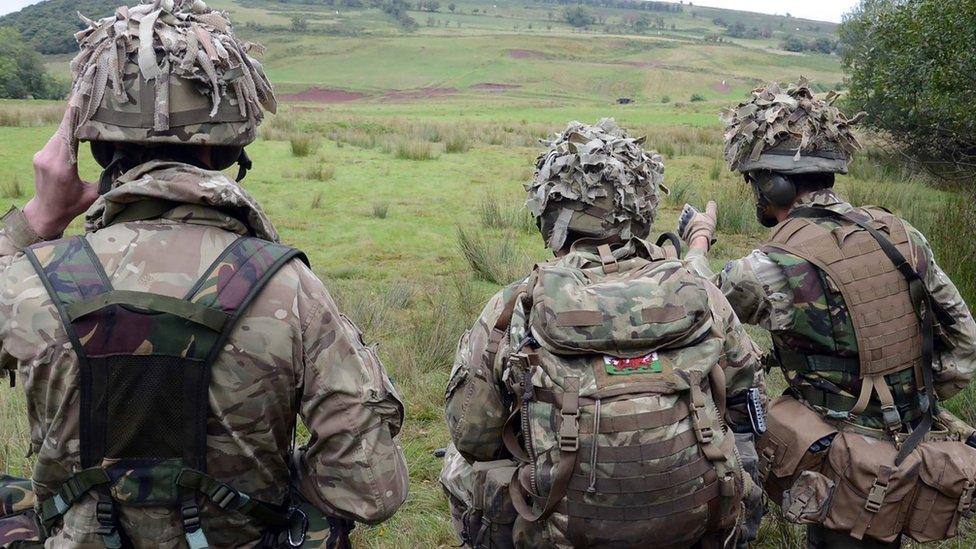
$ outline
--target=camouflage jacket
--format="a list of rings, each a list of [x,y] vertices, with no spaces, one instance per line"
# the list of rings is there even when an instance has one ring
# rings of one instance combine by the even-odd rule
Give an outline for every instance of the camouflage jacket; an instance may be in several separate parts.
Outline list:
[[[374,524],[391,516],[405,499],[408,479],[404,457],[395,439],[403,420],[404,406],[374,351],[363,343],[360,331],[338,309],[321,281],[299,261],[292,261],[274,276],[240,322],[212,369],[207,445],[208,473],[253,497],[266,502],[282,503],[293,489],[326,514]],[[252,197],[220,172],[206,171],[184,164],[153,161],[124,174],[87,212],[86,236],[116,288],[182,297],[220,252],[244,233],[275,241],[278,234]],[[0,356],[3,369],[16,369],[27,398],[34,483],[38,498],[44,498],[79,469],[78,362],[56,311],[36,272],[18,249],[30,243],[17,240],[24,233],[8,226],[0,235]],[[184,539],[177,509],[120,507],[120,523],[138,547],[183,547]],[[70,508],[52,542],[58,547],[100,547],[93,495]],[[241,516],[223,513],[206,503],[202,525],[215,546],[256,546],[260,533]],[[310,433],[310,442],[289,456],[295,417],[300,417]],[[148,212],[164,210],[144,220],[131,212]]]
[[[496,460],[502,448],[502,431],[509,412],[507,404],[510,400],[505,380],[506,361],[500,351],[493,364],[489,389],[472,392],[480,396],[480,400],[468,402],[466,386],[477,381],[478,367],[486,353],[490,333],[506,303],[522,283],[511,284],[496,294],[487,304],[471,329],[464,333],[459,341],[454,366],[446,392],[448,423],[453,424],[452,415],[463,414],[484,418],[477,425],[478,433],[463,433],[451,432],[452,440],[459,442],[458,449],[466,458],[478,461]],[[705,281],[714,323],[713,333],[724,339],[724,353],[721,365],[726,370],[727,394],[730,403],[726,419],[734,429],[747,428],[749,420],[743,395],[750,387],[765,388],[758,357],[758,349],[743,328],[726,299],[717,288]],[[741,401],[739,405],[731,405],[735,401]]]
[[[690,265],[701,274],[710,277],[726,296],[742,322],[759,326],[781,336],[787,335],[798,329],[795,323],[794,292],[782,267],[785,261],[803,261],[785,252],[775,258],[765,252],[757,250],[742,258],[728,262],[721,272],[713,275],[704,252],[693,249],[687,256]],[[953,326],[940,326],[940,342],[934,366],[936,391],[942,400],[953,396],[966,386],[976,370],[976,326],[968,308],[954,285],[936,263],[931,247],[921,233],[909,226],[911,237],[918,257],[909,258],[913,263],[927,265],[923,276],[925,284],[932,296],[956,321]],[[856,398],[860,389],[860,380],[849,374],[838,372],[804,372],[789,381],[795,386],[836,387],[845,398]],[[843,213],[852,210],[853,206],[842,200],[832,189],[812,193],[800,199],[794,207],[819,206]],[[896,396],[900,387],[894,387]],[[905,383],[914,383],[911,378]]]

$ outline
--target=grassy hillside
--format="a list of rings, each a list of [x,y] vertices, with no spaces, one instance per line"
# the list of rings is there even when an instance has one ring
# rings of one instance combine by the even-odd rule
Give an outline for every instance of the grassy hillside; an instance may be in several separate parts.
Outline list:
[[[405,33],[400,22],[379,9],[332,6],[249,0],[210,0],[231,13],[243,38],[261,42],[269,49],[261,58],[282,99],[281,111],[262,128],[262,138],[249,149],[256,166],[245,183],[276,221],[285,241],[307,251],[316,270],[379,351],[408,402],[408,418],[401,440],[411,464],[411,497],[402,511],[384,526],[357,529],[357,546],[406,548],[454,546],[446,505],[436,480],[440,465],[430,452],[447,444],[442,411],[443,394],[457,337],[470,324],[490,295],[547,256],[520,203],[542,138],[563,128],[571,118],[590,122],[611,115],[664,154],[672,197],[663,202],[655,230],[672,230],[682,203],[719,200],[721,238],[714,252],[714,266],[748,252],[762,236],[746,187],[720,162],[722,136],[716,113],[762,81],[808,76],[824,87],[844,80],[835,55],[783,53],[779,44],[790,32],[809,40],[833,35],[831,24],[688,6],[678,13],[587,6],[599,22],[582,31],[562,21],[563,6],[533,1],[456,2],[441,1],[439,12],[407,11],[419,27]],[[906,215],[930,234],[951,275],[962,272],[967,257],[954,254],[950,237],[971,233],[973,215],[948,194],[928,187],[919,178],[874,156],[861,158],[840,187],[859,203],[882,203]],[[0,101],[0,196],[22,205],[32,193],[30,158],[51,132],[60,112],[57,104]],[[0,385],[0,472],[28,474],[27,429],[21,392]],[[767,524],[760,546],[771,548],[797,545],[796,531]],[[769,38],[716,38],[726,31],[713,20],[770,30]],[[975,409],[964,395],[951,405],[971,420]],[[636,31],[631,21],[646,14],[657,28]],[[467,256],[459,244],[459,230],[476,239]],[[95,164],[83,154],[82,169],[87,178],[96,178]],[[49,67],[65,74],[66,57],[49,57]],[[769,344],[764,333],[753,331],[760,343]]]

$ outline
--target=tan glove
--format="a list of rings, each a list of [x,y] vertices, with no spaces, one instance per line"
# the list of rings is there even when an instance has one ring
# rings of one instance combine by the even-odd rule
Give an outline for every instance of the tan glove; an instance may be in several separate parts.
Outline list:
[[[678,234],[689,247],[697,236],[706,236],[710,247],[716,242],[715,234],[717,219],[717,204],[713,201],[709,201],[706,206],[705,213],[701,212],[689,204],[685,204],[679,219],[678,226]]]

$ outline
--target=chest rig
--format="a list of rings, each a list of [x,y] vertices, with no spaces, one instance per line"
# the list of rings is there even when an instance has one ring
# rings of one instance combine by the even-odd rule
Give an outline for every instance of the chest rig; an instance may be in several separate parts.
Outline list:
[[[776,349],[783,356],[792,356],[783,366],[799,369],[826,371],[832,369],[855,375],[861,380],[860,392],[848,415],[855,416],[864,412],[873,396],[877,395],[886,431],[901,442],[904,424],[885,376],[906,371],[913,372],[922,419],[902,445],[898,463],[920,442],[931,426],[936,407],[932,377],[934,334],[933,304],[917,270],[906,258],[913,258],[913,245],[904,222],[885,210],[871,207],[857,209],[849,213],[840,213],[820,207],[794,209],[789,219],[777,226],[765,251],[781,250],[801,258],[823,273],[843,299],[843,312],[853,330],[857,353],[854,360],[837,360],[827,356],[799,356],[800,364],[788,364],[798,359],[789,349]]]
[[[150,293],[114,289],[101,263],[85,238],[76,237],[35,245],[25,251],[55,304],[79,362],[81,470],[61,485],[54,496],[41,503],[41,519],[49,531],[71,507],[89,492],[97,497],[98,532],[109,549],[129,545],[117,521],[116,506],[171,506],[179,508],[189,548],[200,549],[209,546],[200,521],[200,495],[209,499],[218,509],[245,514],[266,531],[265,542],[295,526],[295,516],[286,506],[260,502],[207,474],[207,421],[210,414],[208,398],[212,366],[250,304],[279,269],[296,257],[307,263],[303,253],[282,245],[244,236],[225,249],[182,299]]]

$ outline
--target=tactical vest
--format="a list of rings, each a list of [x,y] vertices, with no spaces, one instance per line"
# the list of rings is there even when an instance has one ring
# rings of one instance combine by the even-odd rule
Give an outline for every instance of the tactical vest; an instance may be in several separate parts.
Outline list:
[[[260,502],[207,474],[207,427],[211,368],[248,307],[276,272],[295,257],[307,263],[303,253],[285,246],[244,236],[225,249],[182,299],[149,293],[115,289],[85,237],[75,237],[33,246],[25,251],[55,304],[79,362],[81,470],[61,485],[53,496],[41,502],[41,518],[48,532],[85,493],[97,496],[98,532],[109,549],[128,545],[116,518],[116,506],[170,506],[179,510],[190,549],[209,547],[200,522],[201,494],[220,510],[245,514],[265,531],[265,546],[277,546],[304,533],[305,517],[284,505]]]
[[[774,342],[778,356],[785,369],[801,373],[832,372],[855,386],[860,379],[858,399],[803,386],[800,396],[829,413],[847,416],[867,412],[880,416],[889,431],[901,431],[903,421],[916,420],[927,407],[918,401],[921,378],[923,340],[920,322],[906,278],[875,238],[864,228],[841,217],[793,216],[777,226],[763,251],[782,267],[794,296],[794,325],[791,330],[774,334]],[[867,206],[845,215],[870,225],[907,259],[915,256],[910,236],[903,222],[885,210]],[[924,274],[926,264],[910,266]],[[870,401],[876,392],[880,407]],[[830,212],[822,208],[808,208],[812,211]]]
[[[506,305],[492,330],[485,359],[491,364],[499,354],[507,361],[506,375],[514,404],[503,434],[506,449],[518,463],[508,486],[513,508],[525,521],[544,523],[549,541],[557,547],[691,545],[708,536],[727,531],[735,525],[745,488],[745,478],[732,433],[724,422],[726,384],[722,365],[724,338],[716,331],[704,282],[660,248],[647,245],[647,258],[628,252],[629,245],[613,250],[604,243],[595,253],[575,250],[554,262],[541,265]]]

